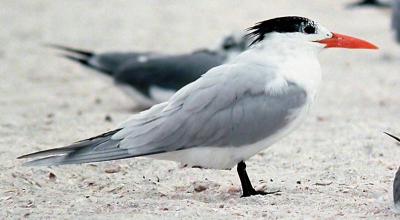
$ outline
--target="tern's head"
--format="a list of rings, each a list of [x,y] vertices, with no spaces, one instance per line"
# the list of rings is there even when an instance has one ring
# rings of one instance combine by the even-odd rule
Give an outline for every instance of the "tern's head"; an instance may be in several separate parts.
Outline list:
[[[248,29],[249,33],[248,36],[253,38],[252,46],[253,45],[261,43],[268,39],[275,37],[277,38],[288,39],[300,42],[310,42],[323,47],[328,48],[338,47],[341,48],[366,49],[377,49],[376,46],[366,41],[351,37],[331,32],[329,30],[318,23],[307,18],[295,16],[288,16],[286,17],[280,17],[260,22]]]

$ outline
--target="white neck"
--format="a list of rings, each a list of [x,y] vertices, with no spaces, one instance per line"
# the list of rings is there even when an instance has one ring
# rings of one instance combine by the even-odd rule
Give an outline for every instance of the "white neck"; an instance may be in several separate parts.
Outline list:
[[[266,39],[258,43],[248,50],[241,54],[230,62],[238,62],[253,63],[266,66],[266,68],[273,69],[275,73],[281,76],[285,79],[293,82],[305,88],[308,93],[313,97],[317,91],[321,78],[320,64],[317,58],[318,53],[323,49],[323,45],[316,43],[277,34],[273,34]]]

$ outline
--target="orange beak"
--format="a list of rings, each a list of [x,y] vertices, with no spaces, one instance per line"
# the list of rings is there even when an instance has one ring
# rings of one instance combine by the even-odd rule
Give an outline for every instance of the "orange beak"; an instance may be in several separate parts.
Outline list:
[[[339,48],[360,49],[378,49],[378,47],[366,41],[356,38],[340,34],[334,33],[333,32],[333,36],[331,38],[322,40],[320,41],[316,41],[316,42],[327,45],[324,47],[329,48]]]

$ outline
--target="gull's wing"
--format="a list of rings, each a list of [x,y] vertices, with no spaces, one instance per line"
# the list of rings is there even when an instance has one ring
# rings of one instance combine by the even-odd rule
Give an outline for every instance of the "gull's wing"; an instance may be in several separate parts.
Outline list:
[[[254,143],[275,133],[288,123],[296,110],[305,104],[307,98],[304,90],[296,84],[287,81],[274,73],[274,69],[256,65],[227,64],[212,69],[197,81],[188,85],[179,91],[166,103],[159,104],[148,110],[134,116],[129,120],[121,125],[119,129],[107,135],[87,140],[77,148],[67,147],[68,151],[57,149],[53,151],[59,155],[32,161],[29,165],[46,165],[57,164],[80,163],[109,160],[155,154],[205,146],[224,147],[230,147],[241,146]],[[51,151],[45,151],[47,157]],[[40,156],[39,152],[34,156]]]
[[[160,56],[141,60],[140,62],[136,60],[131,60],[127,62],[116,71],[114,75],[115,81],[120,84],[132,86],[143,94],[149,96],[151,87],[156,87],[168,90],[176,91],[199,78],[203,74],[213,67],[223,64],[226,58],[223,54],[211,52],[206,50],[198,51],[193,53],[180,55]]]

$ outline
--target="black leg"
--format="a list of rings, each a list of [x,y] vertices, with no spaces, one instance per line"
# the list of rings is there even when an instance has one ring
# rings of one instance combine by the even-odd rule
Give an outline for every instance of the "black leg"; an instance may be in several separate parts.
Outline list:
[[[238,163],[237,167],[237,171],[241,182],[242,188],[243,193],[241,197],[246,197],[254,195],[262,195],[273,194],[279,192],[279,191],[272,192],[256,191],[253,187],[247,174],[246,169],[246,164],[242,161]]]

